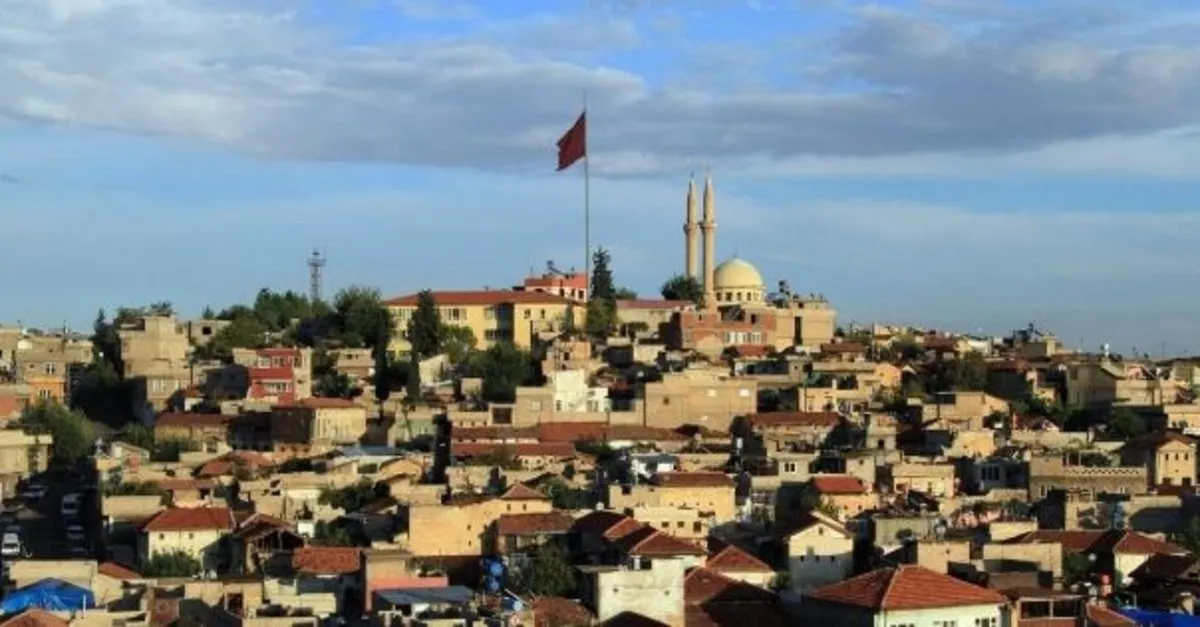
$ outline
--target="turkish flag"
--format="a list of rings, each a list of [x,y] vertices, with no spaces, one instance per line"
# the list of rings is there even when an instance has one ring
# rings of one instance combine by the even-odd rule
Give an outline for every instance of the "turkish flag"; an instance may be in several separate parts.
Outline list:
[[[557,142],[558,152],[558,172],[566,169],[581,159],[586,158],[587,154],[586,139],[586,111],[584,111],[573,125]]]

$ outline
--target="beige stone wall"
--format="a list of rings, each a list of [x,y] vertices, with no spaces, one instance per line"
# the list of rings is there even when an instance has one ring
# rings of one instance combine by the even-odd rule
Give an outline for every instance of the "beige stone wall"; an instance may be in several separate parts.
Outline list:
[[[611,509],[619,511],[628,509],[649,508],[673,508],[694,510],[700,512],[712,512],[718,522],[724,523],[733,519],[736,512],[735,497],[733,487],[666,487],[644,484],[631,485],[633,486],[609,485],[608,502]]]

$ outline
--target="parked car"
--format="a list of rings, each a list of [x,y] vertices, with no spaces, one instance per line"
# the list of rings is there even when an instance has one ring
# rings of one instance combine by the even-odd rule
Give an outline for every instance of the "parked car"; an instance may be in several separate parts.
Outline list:
[[[29,483],[21,493],[21,497],[28,502],[38,502],[44,498],[48,491],[48,487],[47,486],[35,483]]]
[[[0,541],[0,556],[7,558],[15,558],[20,557],[24,554],[23,546],[17,534],[9,533],[5,533]]]
[[[62,499],[60,510],[62,517],[74,518],[79,515],[81,496],[79,493],[66,494]]]
[[[3,534],[11,534],[15,535],[20,536],[22,530],[20,525],[15,521],[6,524],[3,529]]]
[[[86,542],[86,535],[82,526],[78,525],[69,525],[66,529],[66,538],[69,543],[76,544],[80,544]]]

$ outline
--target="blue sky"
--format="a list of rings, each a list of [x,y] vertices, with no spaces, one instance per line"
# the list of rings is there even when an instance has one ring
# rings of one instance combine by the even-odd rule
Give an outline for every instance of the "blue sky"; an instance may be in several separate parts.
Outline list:
[[[1200,352],[1200,332],[1192,325],[1200,300],[1190,292],[1200,266],[1200,108],[1200,49],[1193,44],[1200,8],[1176,0],[1134,2],[927,0],[866,3],[841,0],[537,0],[514,2],[403,0],[10,0],[0,8],[0,244],[0,320],[31,325],[88,325],[97,308],[170,299],[186,315],[250,298],[259,287],[305,289],[305,257],[314,246],[327,251],[327,289],[367,283],[393,296],[424,288],[508,287],[551,258],[561,266],[582,265],[582,182],[578,171],[553,173],[553,142],[574,118],[585,90],[590,102],[594,242],[612,249],[617,280],[648,296],[682,266],[681,219],[688,172],[712,167],[718,198],[718,258],[738,254],[758,265],[772,286],[778,280],[831,297],[845,321],[910,322],[998,334],[1033,321],[1089,348],[1109,341],[1119,350]]]

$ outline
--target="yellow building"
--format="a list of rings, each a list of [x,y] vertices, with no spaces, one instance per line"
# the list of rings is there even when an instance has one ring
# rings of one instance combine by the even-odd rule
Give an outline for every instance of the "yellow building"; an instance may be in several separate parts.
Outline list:
[[[573,317],[577,327],[583,323],[584,308],[561,296],[545,292],[505,290],[479,290],[475,291],[448,291],[432,292],[443,324],[466,327],[472,331],[479,348],[487,348],[498,342],[507,341],[525,349],[530,349],[537,333],[561,330],[567,319]],[[411,294],[384,302],[396,320],[396,332],[390,348],[394,351],[406,351],[410,349],[406,337],[407,326],[417,308],[418,294]]]

